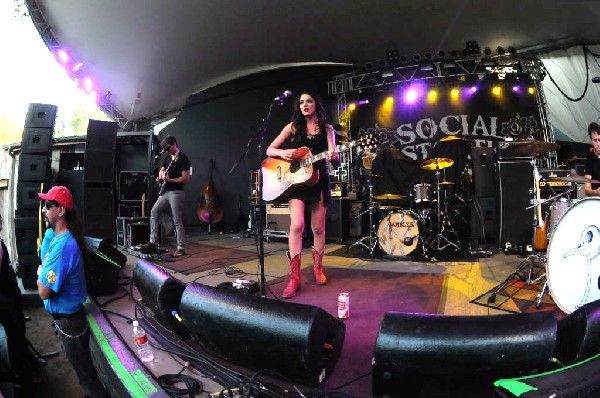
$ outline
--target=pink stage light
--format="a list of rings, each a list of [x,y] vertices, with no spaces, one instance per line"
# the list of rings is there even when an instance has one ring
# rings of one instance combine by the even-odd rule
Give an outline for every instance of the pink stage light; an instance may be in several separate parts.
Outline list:
[[[405,102],[410,103],[414,103],[416,100],[418,96],[417,90],[413,89],[408,89],[405,95]]]
[[[80,63],[75,64],[71,69],[72,72],[76,72],[82,69],[83,68],[83,64],[82,62],[78,62]]]
[[[86,92],[90,93],[92,90],[93,86],[93,82],[91,78],[90,77],[86,77],[83,81],[83,87]]]
[[[477,92],[478,91],[478,87],[477,86],[473,86],[470,88],[470,92],[473,93]]]
[[[513,86],[512,89],[512,91],[516,93],[520,92],[520,87],[518,86]]]
[[[88,95],[91,101],[93,101],[95,104],[97,101],[97,92],[95,91],[91,91]]]
[[[68,53],[64,50],[63,49],[59,49],[56,53],[56,56],[58,59],[62,64],[66,64],[68,63],[70,58]]]
[[[369,100],[359,100],[361,101],[357,101],[356,104],[359,105],[364,105],[369,103]]]

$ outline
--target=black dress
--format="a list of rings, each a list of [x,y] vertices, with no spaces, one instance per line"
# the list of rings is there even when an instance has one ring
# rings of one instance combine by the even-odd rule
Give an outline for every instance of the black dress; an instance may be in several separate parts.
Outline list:
[[[325,206],[332,203],[328,165],[326,160],[322,159],[313,164],[314,170],[319,172],[319,178],[316,184],[312,186],[303,186],[293,189],[287,199],[298,199],[304,201],[305,203],[318,202],[322,192]],[[320,133],[310,137],[304,134],[297,133],[292,138],[291,142],[293,148],[308,147],[313,155],[315,155],[328,150],[328,142],[326,133]]]

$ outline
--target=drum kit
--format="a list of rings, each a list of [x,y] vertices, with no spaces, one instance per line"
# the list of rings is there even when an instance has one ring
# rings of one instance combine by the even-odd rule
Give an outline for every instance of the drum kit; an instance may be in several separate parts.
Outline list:
[[[455,183],[441,179],[441,171],[452,166],[455,162],[449,158],[434,158],[423,161],[420,165],[421,169],[435,172],[435,185],[423,182],[414,185],[411,192],[411,204],[409,210],[395,204],[399,201],[407,199],[406,195],[396,194],[373,194],[374,185],[372,179],[382,177],[375,174],[367,174],[367,209],[355,217],[358,218],[368,213],[369,225],[369,233],[350,246],[361,246],[368,250],[372,258],[378,248],[385,254],[393,256],[406,256],[419,249],[426,258],[431,250],[442,251],[447,249],[458,250],[460,245],[448,214],[448,201],[445,199],[442,207],[442,195],[444,188]]]
[[[542,288],[535,301],[536,307],[540,307],[543,297],[548,290],[557,306],[565,313],[570,313],[587,303],[600,299],[600,218],[596,216],[600,211],[600,197],[591,197],[579,200],[572,197],[576,189],[576,184],[600,182],[580,175],[573,169],[567,176],[547,179],[547,182],[566,182],[571,184],[571,188],[546,199],[540,199],[540,174],[532,158],[534,181],[533,193],[537,196],[528,208],[536,208],[534,215],[532,242],[536,242],[537,226],[544,224],[546,245],[540,248],[533,245],[531,254],[519,264],[515,271],[491,292],[487,302],[494,302],[498,293],[505,289],[515,276],[528,286],[543,282]],[[557,145],[552,143],[534,143],[526,148],[528,155],[556,149]],[[550,213],[547,217],[542,216],[541,205],[549,205]]]

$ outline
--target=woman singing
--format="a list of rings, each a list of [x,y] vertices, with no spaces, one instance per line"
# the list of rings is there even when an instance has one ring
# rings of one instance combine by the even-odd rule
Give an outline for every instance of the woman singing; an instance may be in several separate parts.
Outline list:
[[[303,186],[293,189],[289,194],[290,226],[290,231],[288,240],[289,250],[287,254],[290,272],[289,281],[283,292],[283,298],[293,297],[301,285],[301,264],[302,236],[305,225],[305,205],[309,205],[311,210],[311,227],[314,238],[312,250],[313,262],[313,273],[317,284],[323,285],[327,283],[327,279],[323,272],[322,263],[325,245],[325,225],[327,206],[332,201],[329,180],[329,174],[326,160],[320,160],[313,165],[315,173],[319,172],[319,178],[316,184],[309,186]],[[320,97],[304,90],[296,101],[291,121],[282,130],[267,149],[266,154],[271,157],[277,157],[287,160],[296,160],[300,154],[297,148],[308,147],[313,155],[326,151],[330,151],[327,160],[337,160],[339,155],[335,150],[335,130],[330,124],[326,124],[327,116]],[[293,149],[281,149],[285,142],[290,142]]]

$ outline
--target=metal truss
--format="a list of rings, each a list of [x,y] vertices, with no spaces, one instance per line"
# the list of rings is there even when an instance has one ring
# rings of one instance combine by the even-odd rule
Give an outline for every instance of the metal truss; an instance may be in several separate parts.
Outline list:
[[[427,60],[412,64],[388,66],[377,70],[350,73],[334,76],[328,83],[328,95],[339,95],[370,88],[396,84],[406,83],[417,80],[437,79],[441,81],[449,79],[465,80],[469,75],[476,79],[483,79],[487,75],[495,75],[501,78],[510,73],[522,73],[521,61],[512,57],[504,57],[502,58],[452,59],[445,59]]]

